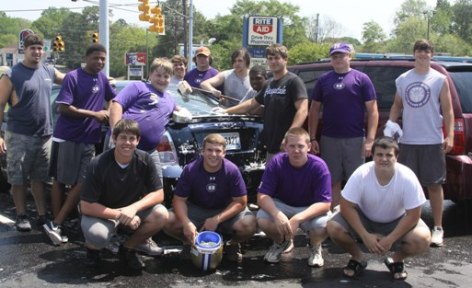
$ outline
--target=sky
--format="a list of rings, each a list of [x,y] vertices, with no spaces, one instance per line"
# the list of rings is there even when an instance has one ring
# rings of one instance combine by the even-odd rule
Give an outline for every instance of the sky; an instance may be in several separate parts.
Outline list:
[[[388,36],[392,30],[395,13],[400,9],[403,0],[337,0],[332,2],[324,0],[281,0],[281,2],[289,3],[300,7],[299,15],[303,17],[314,17],[319,14],[320,24],[327,19],[331,19],[341,25],[342,31],[339,36],[346,36],[361,39],[362,29],[363,24],[370,21],[376,21],[383,29]],[[78,0],[75,3],[70,0],[2,0],[0,11],[6,11],[7,15],[13,17],[20,17],[33,20],[40,17],[41,11],[18,11],[22,10],[45,9],[49,7],[62,7],[74,9],[73,11],[80,12],[80,7],[96,5],[100,0]],[[113,10],[112,22],[121,18],[125,19],[128,23],[139,23],[137,5],[140,3],[136,0],[108,0],[109,7]],[[197,10],[210,19],[214,18],[217,15],[226,15],[230,13],[229,9],[236,3],[236,0],[193,0],[193,3]],[[426,0],[428,5],[432,10],[437,0]],[[122,5],[118,8],[112,8],[113,4]],[[157,1],[150,0],[151,3],[156,3]],[[7,10],[15,10],[18,12],[11,12]]]

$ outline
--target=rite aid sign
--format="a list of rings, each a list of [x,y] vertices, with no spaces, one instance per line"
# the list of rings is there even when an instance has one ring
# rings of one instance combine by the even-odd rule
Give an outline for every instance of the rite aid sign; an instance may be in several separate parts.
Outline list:
[[[269,45],[279,42],[277,41],[278,29],[278,21],[279,21],[277,17],[270,17],[250,16],[248,19],[249,28],[248,26],[248,45]]]

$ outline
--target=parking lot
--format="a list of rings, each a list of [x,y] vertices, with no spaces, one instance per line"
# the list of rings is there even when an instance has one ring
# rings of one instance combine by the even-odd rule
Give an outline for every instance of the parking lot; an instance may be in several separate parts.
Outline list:
[[[281,263],[274,265],[265,264],[262,259],[270,243],[265,237],[253,237],[244,247],[245,252],[243,262],[239,264],[223,261],[213,273],[202,273],[192,264],[190,259],[177,253],[171,253],[156,258],[144,257],[147,267],[142,273],[133,274],[126,270],[112,253],[106,254],[102,266],[95,269],[86,267],[82,262],[85,257],[82,235],[74,224],[69,228],[70,242],[60,247],[52,246],[42,231],[35,230],[30,233],[19,233],[7,221],[14,218],[14,206],[9,195],[5,193],[0,193],[0,213],[2,217],[0,228],[0,287],[7,287],[190,287],[214,287],[229,286],[262,287],[273,285],[280,287],[463,287],[470,287],[470,277],[472,270],[472,207],[464,205],[458,205],[446,200],[444,216],[444,226],[446,227],[445,246],[441,248],[432,248],[425,254],[420,257],[407,260],[406,265],[409,276],[405,282],[395,282],[382,263],[383,258],[369,255],[368,268],[360,278],[355,280],[346,279],[342,275],[342,269],[349,257],[329,240],[324,243],[325,266],[321,268],[309,268],[306,263],[308,255],[305,236],[299,234],[295,240],[295,249],[290,253],[283,256]],[[168,248],[167,252],[175,251],[179,243],[161,235],[155,237],[159,244]],[[423,219],[431,225],[430,206],[426,204],[423,210]],[[29,198],[28,209],[34,210],[33,200]]]

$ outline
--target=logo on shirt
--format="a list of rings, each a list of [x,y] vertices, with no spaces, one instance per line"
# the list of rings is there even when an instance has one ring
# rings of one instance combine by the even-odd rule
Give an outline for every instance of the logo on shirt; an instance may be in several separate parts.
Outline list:
[[[214,183],[209,183],[208,185],[207,183],[206,189],[208,193],[212,193],[216,191],[216,184]]]
[[[157,105],[159,103],[159,99],[158,95],[157,95],[154,93],[150,93],[150,101],[151,101],[148,105],[152,106],[153,105]]]
[[[414,82],[407,86],[405,91],[405,95],[406,101],[410,107],[417,108],[424,106],[429,100],[431,96],[431,91],[429,86],[422,82]]]
[[[337,90],[341,90],[345,88],[345,84],[342,82],[337,82],[339,83],[335,83],[333,86],[333,88]]]

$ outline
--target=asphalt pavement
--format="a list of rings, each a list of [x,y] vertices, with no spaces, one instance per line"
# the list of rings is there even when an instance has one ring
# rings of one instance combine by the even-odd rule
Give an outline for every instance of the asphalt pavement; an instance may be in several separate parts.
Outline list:
[[[323,244],[324,268],[312,268],[307,265],[308,252],[306,237],[300,234],[295,239],[295,249],[290,253],[283,255],[280,264],[267,264],[263,262],[263,257],[271,243],[266,237],[254,237],[244,245],[244,259],[242,263],[236,263],[223,260],[216,270],[209,273],[203,273],[193,265],[189,257],[175,252],[180,248],[179,243],[160,234],[153,238],[169,253],[154,258],[142,256],[147,268],[139,273],[132,273],[110,252],[105,253],[100,268],[90,268],[84,265],[85,251],[83,247],[83,239],[76,218],[68,222],[67,232],[71,242],[57,247],[52,245],[42,230],[35,227],[32,232],[22,233],[15,231],[12,221],[15,217],[14,206],[10,196],[0,192],[0,287],[170,287],[221,287],[225,286],[264,287],[270,285],[278,287],[443,287],[470,287],[472,280],[472,205],[458,205],[446,200],[444,214],[445,246],[438,248],[430,248],[424,255],[406,260],[406,268],[409,274],[407,281],[394,281],[384,265],[382,257],[368,254],[368,269],[357,279],[348,279],[342,276],[342,267],[346,265],[349,256],[328,240]],[[432,223],[430,205],[425,204],[422,217],[428,225]],[[28,209],[34,214],[34,204],[29,196]]]

